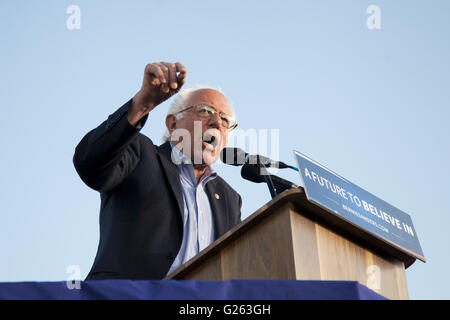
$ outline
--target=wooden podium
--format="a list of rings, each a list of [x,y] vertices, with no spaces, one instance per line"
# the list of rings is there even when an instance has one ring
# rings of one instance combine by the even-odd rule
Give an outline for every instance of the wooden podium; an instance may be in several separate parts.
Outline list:
[[[302,188],[284,191],[201,252],[195,257],[166,277],[165,279],[222,281],[232,279],[259,279],[326,280],[357,281],[384,296],[391,299],[408,299],[405,269],[413,263],[416,259],[352,224],[326,211],[320,207],[308,201]]]

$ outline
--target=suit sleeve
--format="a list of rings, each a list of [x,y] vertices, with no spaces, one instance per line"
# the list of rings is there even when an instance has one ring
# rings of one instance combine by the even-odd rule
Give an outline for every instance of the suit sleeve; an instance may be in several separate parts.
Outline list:
[[[76,170],[82,180],[91,188],[101,192],[106,192],[118,186],[123,180],[135,167],[139,160],[140,156],[139,130],[146,122],[148,115],[142,119],[139,127],[134,127],[128,122],[127,115],[128,109],[131,103],[131,99],[115,112],[109,116],[107,120],[94,129],[87,133],[76,147],[73,162]]]

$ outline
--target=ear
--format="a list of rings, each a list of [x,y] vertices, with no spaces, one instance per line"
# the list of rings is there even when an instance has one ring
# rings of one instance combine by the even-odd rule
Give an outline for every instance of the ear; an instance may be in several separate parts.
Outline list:
[[[176,129],[176,125],[177,121],[176,116],[172,114],[170,114],[166,116],[166,118],[165,123],[168,131],[170,135],[171,135],[174,130]]]

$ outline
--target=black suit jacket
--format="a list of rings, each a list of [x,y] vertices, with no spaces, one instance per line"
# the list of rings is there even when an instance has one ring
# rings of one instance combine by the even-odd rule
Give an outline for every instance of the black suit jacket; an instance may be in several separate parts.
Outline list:
[[[131,99],[99,126],[86,134],[76,148],[73,160],[76,170],[83,181],[90,187],[100,192],[101,203],[100,212],[100,237],[98,249],[93,266],[86,280],[99,279],[161,279],[166,275],[180,248],[183,234],[182,215],[184,210],[182,189],[177,166],[171,160],[171,147],[168,142],[156,147],[149,138],[140,133],[138,129],[128,123],[127,114]],[[211,206],[216,239],[240,222],[241,196],[218,176],[206,184],[205,188]],[[146,116],[141,122],[143,126],[147,120]]]

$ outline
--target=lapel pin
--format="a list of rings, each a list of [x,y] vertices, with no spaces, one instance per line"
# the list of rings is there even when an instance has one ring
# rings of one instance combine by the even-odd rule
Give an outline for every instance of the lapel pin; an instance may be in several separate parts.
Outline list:
[[[216,193],[215,192],[215,197],[216,199],[220,199],[220,196]]]

